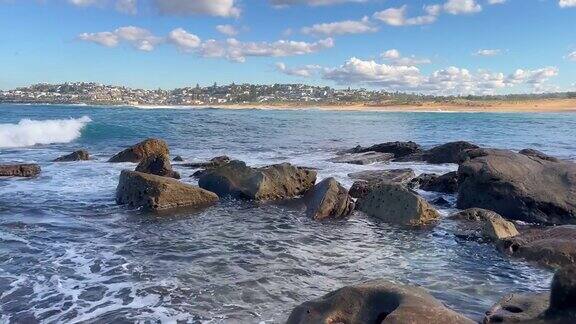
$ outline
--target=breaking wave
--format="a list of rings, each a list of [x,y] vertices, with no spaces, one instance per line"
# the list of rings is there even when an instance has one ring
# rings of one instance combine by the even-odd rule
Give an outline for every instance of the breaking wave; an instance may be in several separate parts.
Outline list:
[[[80,137],[81,131],[91,120],[88,116],[75,119],[60,119],[37,121],[39,120],[22,119],[18,124],[0,124],[0,148],[8,148],[32,146],[38,144],[68,143]]]

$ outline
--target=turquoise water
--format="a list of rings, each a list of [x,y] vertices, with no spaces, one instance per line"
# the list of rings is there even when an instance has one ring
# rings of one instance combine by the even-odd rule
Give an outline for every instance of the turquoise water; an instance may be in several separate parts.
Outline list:
[[[393,140],[413,140],[427,147],[455,140],[467,140],[481,145],[514,149],[533,148],[567,159],[576,159],[576,114],[407,113],[234,110],[206,109],[202,110],[0,105],[0,162],[38,162],[44,170],[39,178],[27,180],[0,179],[0,322],[163,321],[180,320],[195,323],[276,323],[285,320],[293,306],[348,284],[376,278],[421,285],[450,306],[476,319],[506,292],[547,289],[552,272],[501,256],[492,246],[458,240],[452,233],[453,224],[446,220],[431,231],[402,230],[357,213],[348,221],[320,223],[307,219],[299,206],[226,201],[196,214],[183,213],[161,218],[115,206],[114,192],[121,169],[136,167],[132,163],[113,165],[104,162],[114,153],[147,137],[163,138],[169,143],[172,153],[196,162],[224,154],[256,166],[286,161],[319,169],[319,177],[335,176],[348,187],[352,182],[346,174],[367,169],[412,167],[418,173],[455,171],[456,165],[433,166],[419,163],[359,166],[328,163],[338,149]],[[87,162],[56,164],[50,160],[79,148],[87,148],[96,160]],[[176,167],[186,182],[194,183],[193,170]],[[429,200],[439,195],[421,192]],[[455,210],[446,208],[440,210],[445,216]]]

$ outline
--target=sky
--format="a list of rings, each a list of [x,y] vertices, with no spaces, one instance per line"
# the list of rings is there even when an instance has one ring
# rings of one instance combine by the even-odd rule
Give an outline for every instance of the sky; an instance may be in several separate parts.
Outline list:
[[[151,89],[169,89],[187,86],[238,83],[301,83],[339,87],[367,88],[441,95],[452,94],[492,94],[576,91],[576,0],[227,0],[0,0],[0,82],[0,89],[8,89],[40,82],[56,83],[82,81]]]

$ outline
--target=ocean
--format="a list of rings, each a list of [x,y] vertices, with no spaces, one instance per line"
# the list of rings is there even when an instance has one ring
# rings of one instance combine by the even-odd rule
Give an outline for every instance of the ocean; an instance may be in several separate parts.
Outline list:
[[[319,169],[319,179],[334,176],[348,188],[353,182],[346,174],[367,169],[413,168],[417,172],[443,173],[456,170],[457,165],[429,165],[422,163],[397,163],[360,166],[328,162],[339,150],[389,141],[414,141],[426,147],[462,139],[484,146],[514,149],[533,148],[561,158],[576,160],[576,113],[447,113],[337,112],[313,110],[140,109],[127,107],[0,105],[0,163],[37,162],[44,170],[37,179],[0,179],[0,323],[121,322],[259,323],[282,323],[297,304],[323,295],[342,286],[378,278],[422,286],[447,305],[477,320],[502,296],[513,291],[539,291],[548,289],[553,272],[500,254],[493,245],[461,240],[454,236],[454,224],[445,218],[434,229],[418,230],[395,227],[358,213],[344,221],[318,222],[307,218],[301,208],[289,204],[259,203],[228,200],[199,212],[180,212],[164,217],[115,206],[115,190],[121,169],[135,169],[134,163],[110,164],[105,161],[120,150],[151,136],[168,141],[172,156],[181,155],[189,161],[203,161],[222,154],[258,166],[286,162]],[[88,162],[52,163],[53,159],[81,148],[89,150],[94,159]],[[176,166],[184,181],[195,185],[194,170]],[[441,194],[420,192],[431,201]],[[439,211],[445,216],[457,210],[445,207]],[[451,203],[456,197],[443,195]]]

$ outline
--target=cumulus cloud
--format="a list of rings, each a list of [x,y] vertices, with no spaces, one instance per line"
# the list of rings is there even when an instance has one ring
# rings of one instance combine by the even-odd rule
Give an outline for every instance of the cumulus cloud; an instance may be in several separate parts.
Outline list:
[[[348,2],[350,3],[354,2],[358,3],[365,2],[368,0],[269,0],[270,3],[275,7],[281,8],[296,5],[322,6],[346,3]]]
[[[152,33],[145,29],[132,26],[128,26],[124,27],[120,27],[112,32],[82,33],[78,37],[79,40],[91,42],[108,47],[116,47],[122,42],[130,44],[135,48],[142,51],[150,51],[154,50],[155,46],[162,42],[162,38],[154,36]]]
[[[92,6],[103,7],[101,8],[107,7],[111,4],[114,4],[114,6],[118,11],[129,14],[137,14],[137,0],[67,0],[67,2],[75,6],[82,7],[87,7]]]
[[[199,14],[224,17],[239,17],[241,12],[236,0],[154,0],[154,3],[161,13],[171,15],[195,15]]]
[[[507,2],[507,0],[488,0],[488,4],[494,5],[497,4],[502,4]]]
[[[559,3],[559,5],[561,8],[576,7],[576,0],[560,0]]]
[[[216,28],[217,31],[227,36],[235,36],[239,34],[239,30],[235,27],[231,25],[217,25]]]
[[[407,17],[406,10],[407,12],[407,6],[405,5],[398,8],[391,8],[378,12],[374,13],[373,17],[378,20],[388,25],[393,26],[406,26],[423,25],[430,24],[434,23],[437,19],[441,12],[441,6],[437,5],[432,5],[424,7],[425,14],[420,16],[411,17]]]
[[[281,73],[292,76],[305,77],[310,77],[314,75],[315,73],[321,69],[321,67],[317,65],[308,65],[301,67],[293,68],[289,68],[282,62],[278,62],[275,66],[277,71],[281,72]]]
[[[482,11],[482,6],[474,0],[448,0],[443,6],[444,11],[448,13],[453,15],[468,14],[476,13]]]
[[[499,49],[479,49],[474,55],[478,56],[489,57],[497,56],[501,54],[503,52]]]
[[[390,49],[381,54],[382,59],[386,60],[388,64],[397,65],[412,66],[416,66],[425,64],[429,64],[432,62],[428,59],[424,58],[418,58],[414,56],[404,57],[401,54],[397,49]]]
[[[373,26],[368,17],[365,17],[358,21],[352,20],[348,20],[336,22],[328,23],[316,24],[310,27],[305,27],[301,29],[302,33],[306,34],[310,34],[323,37],[330,36],[346,34],[357,34],[373,32],[379,31],[377,27]]]
[[[176,46],[180,51],[185,52],[191,52],[201,46],[202,42],[200,38],[196,35],[188,32],[182,28],[178,28],[171,31],[168,36],[168,41]]]

